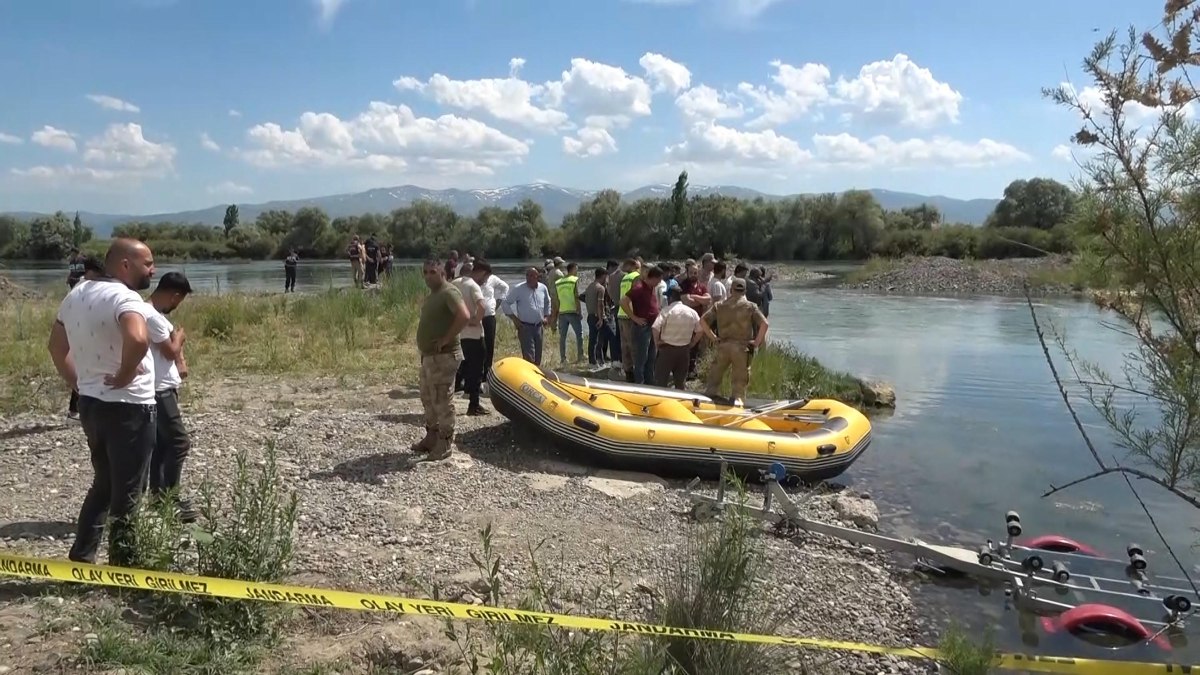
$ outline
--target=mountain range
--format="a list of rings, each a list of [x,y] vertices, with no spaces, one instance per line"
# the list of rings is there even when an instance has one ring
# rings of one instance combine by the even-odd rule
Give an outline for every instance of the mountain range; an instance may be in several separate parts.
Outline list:
[[[452,189],[434,190],[411,185],[373,189],[362,192],[254,204],[238,203],[241,222],[253,221],[261,212],[274,209],[294,211],[307,206],[320,207],[332,218],[370,213],[386,213],[420,200],[444,203],[461,215],[473,215],[485,207],[513,208],[524,199],[531,199],[542,206],[546,222],[557,227],[566,214],[575,211],[581,203],[594,197],[599,191],[567,188],[545,183],[536,183],[492,189]],[[885,209],[894,210],[926,203],[937,207],[947,221],[981,225],[1000,200],[983,198],[966,200],[877,189],[869,190]],[[227,204],[220,204],[198,210],[142,215],[79,212],[81,219],[101,238],[109,236],[115,226],[130,222],[172,222],[199,223],[216,226],[222,224]],[[774,195],[739,186],[707,186],[689,185],[689,195],[717,194],[746,199],[778,200],[800,195]],[[668,198],[673,187],[670,183],[645,186],[623,193],[622,200],[628,202],[647,197]],[[31,212],[7,212],[12,216],[28,219],[44,214]]]

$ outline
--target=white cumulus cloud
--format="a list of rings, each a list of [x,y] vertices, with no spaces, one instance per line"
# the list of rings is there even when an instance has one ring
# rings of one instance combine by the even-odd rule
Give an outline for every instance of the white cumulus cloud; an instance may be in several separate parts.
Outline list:
[[[896,140],[882,134],[863,140],[846,133],[832,135],[818,134],[813,136],[814,156],[820,163],[856,167],[918,168],[931,167],[952,167],[975,168],[1029,161],[1030,156],[1012,145],[985,138],[975,142],[967,142],[940,136],[929,139],[916,138]]]
[[[729,93],[720,92],[706,85],[702,84],[685,91],[678,96],[675,101],[677,107],[686,117],[702,120],[710,120],[740,118],[745,114],[745,110],[741,102]]]
[[[563,152],[580,157],[590,157],[613,153],[617,151],[617,145],[614,138],[602,122],[595,125],[586,125],[573,136],[565,136],[562,140]]]
[[[444,174],[464,173],[490,175],[497,168],[521,161],[529,152],[529,145],[477,120],[448,114],[433,118],[417,117],[408,106],[374,102],[354,119],[343,120],[329,113],[304,112],[296,129],[286,129],[273,122],[254,126],[246,133],[252,147],[237,152],[246,161],[261,167],[301,166],[352,167],[378,171],[402,169],[413,166]]]
[[[76,151],[77,145],[73,134],[61,129],[48,125],[44,125],[41,129],[34,132],[31,136],[31,141],[44,147],[58,149],[71,152]]]
[[[546,84],[546,101],[555,108],[567,103],[582,116],[600,117],[626,120],[651,115],[652,92],[648,83],[640,77],[628,74],[623,68],[578,57],[571,59],[570,70],[563,71],[560,80]]]
[[[695,122],[688,130],[687,139],[678,144],[668,147],[666,153],[669,160],[702,163],[739,163],[761,167],[798,164],[810,158],[811,154],[794,140],[769,129],[760,131],[744,131],[710,122]]]
[[[137,187],[143,180],[164,177],[172,171],[176,150],[172,144],[145,139],[141,125],[134,123],[110,125],[102,134],[88,139],[84,145],[83,165],[70,164],[54,166],[42,165],[29,168],[13,168],[11,174],[45,184],[67,186],[107,186],[123,188]],[[49,137],[59,138],[52,132]]]
[[[517,124],[530,129],[537,129],[553,132],[568,123],[568,115],[562,111],[536,105],[533,101],[541,97],[547,90],[544,86],[531,84],[516,76],[516,72],[524,62],[523,58],[510,61],[510,76],[506,78],[492,78],[468,80],[454,80],[440,73],[432,75],[426,83],[410,76],[404,76],[394,80],[393,85],[401,91],[417,91],[443,106],[475,113],[485,113],[498,120]]]
[[[1051,152],[1052,157],[1065,161],[1072,161],[1072,152],[1070,147],[1063,144],[1059,144],[1054,147]]]
[[[954,123],[958,121],[959,109],[963,96],[948,84],[937,80],[929,69],[921,67],[901,53],[886,61],[878,61],[863,65],[857,76],[850,80],[839,78],[833,88],[840,102],[854,108],[851,114],[888,123],[897,123],[914,127],[931,127],[944,122]]]
[[[140,109],[138,106],[113,96],[101,94],[90,94],[85,97],[105,109],[123,112],[139,113]]]
[[[686,66],[657,53],[647,52],[639,59],[639,63],[646,73],[648,78],[655,83],[655,90],[676,94],[690,86],[691,80],[691,72]]]
[[[207,150],[214,152],[219,152],[221,149],[220,145],[215,142],[206,131],[200,135],[200,142],[202,147]]]
[[[1,132],[0,131],[0,143],[7,144],[17,145],[23,143],[23,139],[17,136]]]
[[[801,118],[815,106],[828,101],[830,97],[828,88],[831,72],[824,64],[808,63],[798,67],[775,60],[769,64],[777,70],[771,79],[780,87],[779,91],[770,90],[765,86],[743,82],[738,85],[739,92],[756,104],[760,114],[746,124],[752,129],[764,129],[784,124]]]
[[[235,118],[239,118],[243,115],[239,110],[235,109],[229,109],[227,114],[231,117]]]

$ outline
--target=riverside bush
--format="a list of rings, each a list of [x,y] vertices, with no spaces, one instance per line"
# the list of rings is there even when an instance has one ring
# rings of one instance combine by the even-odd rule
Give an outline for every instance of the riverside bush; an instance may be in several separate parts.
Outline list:
[[[874,251],[876,255],[886,257],[923,256],[941,256],[953,258],[999,259],[1033,257],[1043,255],[1038,251],[1059,254],[1075,252],[1075,241],[1068,226],[1059,226],[1048,230],[1028,227],[977,227],[966,225],[948,225],[936,229],[924,230],[893,230],[884,232],[876,244]]]

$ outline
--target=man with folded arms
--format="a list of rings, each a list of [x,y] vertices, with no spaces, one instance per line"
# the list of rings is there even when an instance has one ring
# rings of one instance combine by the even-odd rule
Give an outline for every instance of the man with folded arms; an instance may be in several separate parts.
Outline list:
[[[121,566],[133,563],[135,544],[128,519],[144,487],[156,436],[155,376],[146,319],[149,306],[137,292],[148,288],[155,270],[152,251],[141,241],[123,238],[114,240],[105,257],[105,276],[78,285],[62,300],[48,345],[51,358],[61,377],[80,391],[79,417],[89,448],[95,477],[80,510],[76,537],[68,557],[75,562],[95,563],[105,524],[109,520],[109,564]]]

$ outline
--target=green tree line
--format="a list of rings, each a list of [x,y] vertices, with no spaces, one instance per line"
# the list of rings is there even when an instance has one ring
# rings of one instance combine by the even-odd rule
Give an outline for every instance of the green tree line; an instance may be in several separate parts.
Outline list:
[[[939,255],[957,258],[997,258],[1030,256],[1037,250],[1066,253],[1075,249],[1070,225],[1078,199],[1066,185],[1044,178],[1013,181],[983,227],[945,222],[937,208],[928,204],[888,211],[867,191],[792,197],[780,200],[746,199],[717,195],[689,195],[687,172],[681,173],[670,197],[622,202],[618,191],[605,189],[565,217],[560,228],[549,227],[538,204],[528,199],[513,208],[485,207],[473,216],[461,216],[442,203],[420,202],[387,213],[333,218],[317,207],[264,211],[251,222],[241,222],[237,205],[228,206],[222,225],[132,222],[115,227],[112,235],[138,238],[151,244],[157,256],[166,259],[264,259],[284,257],[292,247],[306,258],[341,258],[352,235],[374,236],[391,245],[397,258],[422,258],[455,250],[498,259],[524,259],[555,255],[588,259],[619,258],[635,254],[651,258],[692,256],[701,251],[760,260],[856,260],[872,256]],[[55,259],[64,258],[73,240],[71,225],[62,214],[25,223],[0,216],[0,255],[12,258]]]

